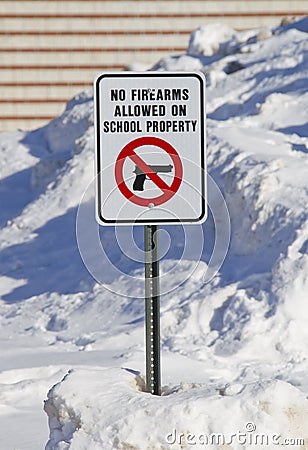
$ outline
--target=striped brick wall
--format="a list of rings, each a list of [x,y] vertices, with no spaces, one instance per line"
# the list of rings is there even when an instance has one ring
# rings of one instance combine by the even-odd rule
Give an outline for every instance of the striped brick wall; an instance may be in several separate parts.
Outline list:
[[[95,74],[102,70],[120,70],[134,62],[152,64],[165,55],[181,53],[186,49],[190,33],[195,28],[206,23],[221,22],[238,29],[242,29],[277,24],[285,17],[308,15],[308,0],[212,0],[89,0],[31,0],[14,0],[6,1],[0,0],[0,130],[29,129],[42,125],[63,111],[65,102],[75,94],[90,86]]]

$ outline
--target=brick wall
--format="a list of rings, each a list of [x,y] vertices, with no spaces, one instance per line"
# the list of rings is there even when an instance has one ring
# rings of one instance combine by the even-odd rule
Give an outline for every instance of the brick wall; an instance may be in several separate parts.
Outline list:
[[[1,0],[0,5],[0,130],[30,129],[44,124],[63,110],[65,102],[75,94],[90,86],[95,74],[103,70],[115,70],[122,69],[133,62],[152,64],[164,55],[175,54],[185,51],[191,31],[199,26],[207,23],[220,22],[228,24],[237,29],[243,29],[278,24],[283,17],[302,16],[308,14],[308,0],[297,1],[293,0],[212,0],[94,0],[90,1],[78,0],[44,0],[22,1],[15,0],[5,1]]]

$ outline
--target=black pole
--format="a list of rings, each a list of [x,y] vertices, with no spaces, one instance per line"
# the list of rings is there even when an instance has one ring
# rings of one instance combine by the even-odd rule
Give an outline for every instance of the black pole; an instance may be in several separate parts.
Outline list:
[[[157,235],[158,225],[144,225],[145,269],[145,317],[146,339],[146,390],[154,395],[161,395],[161,380],[160,357],[160,303],[159,280],[159,269],[158,252]],[[156,233],[156,243],[153,241]]]

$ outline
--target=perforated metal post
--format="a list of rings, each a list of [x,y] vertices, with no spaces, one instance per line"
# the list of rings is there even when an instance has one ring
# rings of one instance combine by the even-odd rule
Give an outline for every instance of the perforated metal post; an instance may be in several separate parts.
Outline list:
[[[160,357],[160,303],[159,280],[159,271],[158,250],[157,235],[158,225],[144,225],[145,269],[145,317],[146,339],[146,390],[154,395],[161,395],[161,380]]]

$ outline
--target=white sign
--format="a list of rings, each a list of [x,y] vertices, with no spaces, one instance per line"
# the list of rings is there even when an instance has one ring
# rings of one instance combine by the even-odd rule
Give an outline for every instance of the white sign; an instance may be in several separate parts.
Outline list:
[[[202,223],[207,217],[206,189],[205,136],[205,79],[203,74],[198,72],[122,72],[100,74],[95,81],[95,119],[97,180],[96,213],[98,222],[102,225],[123,224],[160,224]]]

